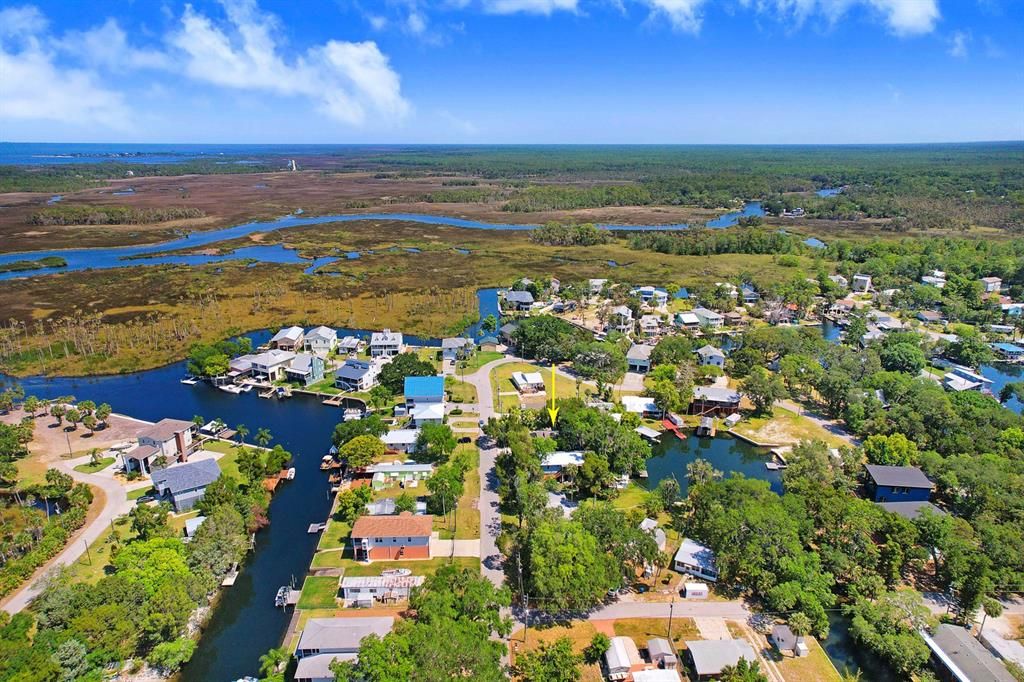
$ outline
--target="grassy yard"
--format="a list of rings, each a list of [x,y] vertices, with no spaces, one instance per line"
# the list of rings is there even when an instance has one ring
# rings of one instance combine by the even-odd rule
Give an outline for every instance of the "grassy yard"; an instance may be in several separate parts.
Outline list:
[[[239,452],[237,443],[218,440],[208,440],[203,443],[202,448],[214,452],[223,453],[223,456],[217,460],[219,466],[223,474],[229,474],[233,476],[237,479],[242,480],[237,464],[237,460]],[[262,450],[258,451],[262,454]]]
[[[762,443],[781,445],[796,444],[803,440],[821,440],[836,448],[846,443],[828,431],[815,422],[791,411],[776,407],[771,417],[751,417],[739,423],[733,430],[742,435]]]
[[[472,539],[480,537],[480,518],[476,503],[480,495],[479,460],[479,452],[473,444],[462,444],[457,447],[456,454],[463,453],[469,458],[470,467],[467,471],[464,480],[464,491],[459,500],[456,512],[457,524],[451,515],[446,523],[435,517],[434,529],[440,532],[440,538],[451,538],[456,525],[455,539]]]
[[[342,393],[342,391],[334,386],[334,377],[333,372],[326,374],[324,379],[304,387],[303,390],[334,395]]]
[[[348,542],[351,531],[351,526],[342,521],[330,518],[327,523],[327,527],[322,531],[320,540],[318,546],[318,550],[322,550],[339,549],[345,547]]]
[[[451,403],[460,403],[475,404],[477,401],[477,394],[476,387],[470,383],[461,381],[450,376],[445,378],[445,389],[449,394]]]
[[[152,487],[141,487],[137,489],[132,490],[127,493],[127,499],[132,500],[136,500],[152,490]]]
[[[323,577],[307,576],[303,584],[297,607],[299,609],[322,609],[335,607],[339,586],[339,578],[329,576]]]
[[[627,636],[632,638],[639,648],[645,648],[649,639],[656,638],[668,638],[668,619],[650,618],[617,619],[613,625],[616,636]],[[672,643],[678,649],[685,649],[684,640],[699,638],[699,631],[691,618],[674,618],[672,622]]]
[[[809,650],[809,656],[803,658],[785,657],[776,660],[779,669],[787,682],[840,682],[842,678],[822,648],[814,638],[806,637]]]
[[[568,625],[555,625],[538,628],[529,628],[527,632],[522,629],[515,630],[510,637],[511,658],[513,663],[516,655],[522,652],[536,650],[543,644],[549,644],[563,637],[567,637],[571,640],[573,651],[580,654],[590,643],[597,631],[589,621],[575,621]],[[600,682],[604,679],[601,673],[600,665],[582,665],[581,682]]]
[[[81,582],[94,583],[107,574],[107,568],[110,564],[111,552],[115,545],[112,535],[112,529],[109,525],[89,547],[89,551],[69,566],[70,574],[74,581]],[[122,545],[136,537],[136,533],[132,530],[130,522],[127,517],[120,517],[113,522],[113,527]]]
[[[545,384],[545,389],[543,393],[527,394],[529,399],[539,402],[549,399],[551,389],[552,373],[550,367],[544,368],[528,363],[509,363],[495,368],[491,373],[490,379],[496,408],[501,409],[502,396],[498,395],[502,392],[515,392],[516,389],[511,380],[512,374],[516,372],[540,372]],[[555,394],[557,398],[569,398],[577,396],[577,390],[575,381],[565,376],[555,375]],[[507,395],[504,401],[518,404],[518,400]],[[583,392],[586,393],[590,390],[583,386]]]
[[[496,351],[477,351],[471,357],[466,360],[458,362],[458,366],[460,370],[465,370],[466,373],[471,373],[477,370],[484,365],[504,357],[503,353]]]
[[[105,457],[100,459],[96,464],[88,463],[75,466],[73,470],[80,472],[80,473],[93,474],[105,469],[115,462],[115,457]]]
[[[345,576],[373,576],[380,575],[381,571],[393,568],[408,568],[416,575],[432,576],[440,567],[449,563],[453,563],[462,567],[479,570],[480,560],[476,557],[437,557],[427,560],[387,561],[376,561],[369,563],[355,561],[351,557],[351,550],[347,548],[342,551],[319,551],[314,556],[312,563],[312,568],[343,568]]]

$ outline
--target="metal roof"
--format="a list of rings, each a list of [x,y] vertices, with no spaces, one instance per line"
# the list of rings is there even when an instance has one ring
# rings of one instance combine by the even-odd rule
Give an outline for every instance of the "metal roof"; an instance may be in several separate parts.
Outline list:
[[[358,651],[361,640],[372,633],[382,637],[392,630],[394,617],[360,617],[358,618],[310,618],[301,634],[297,650]]]
[[[934,485],[919,468],[908,466],[897,466],[875,465],[868,464],[864,466],[876,485],[895,487],[922,488],[933,489]]]
[[[754,663],[757,659],[755,653],[749,643],[743,639],[732,639],[730,640],[715,640],[685,641],[686,645],[693,659],[696,671],[699,676],[712,675],[717,675],[727,666],[736,665],[742,658]]]
[[[406,376],[404,382],[404,395],[416,397],[427,396],[441,396],[444,392],[444,377],[440,376]]]
[[[965,628],[949,624],[938,625],[933,635],[922,632],[922,636],[930,648],[958,682],[1013,682],[1015,678],[1011,675],[1003,664],[992,654]]]
[[[169,418],[165,418],[153,425],[144,429],[137,434],[139,438],[148,438],[159,442],[163,442],[171,439],[178,433],[191,429],[195,426],[193,422]]]

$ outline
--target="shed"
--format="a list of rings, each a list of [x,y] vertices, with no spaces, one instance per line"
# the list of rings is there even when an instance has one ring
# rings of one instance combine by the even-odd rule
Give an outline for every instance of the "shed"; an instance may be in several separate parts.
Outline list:
[[[670,643],[667,639],[661,638],[650,638],[647,645],[649,657],[652,663],[659,665],[659,667],[667,669],[675,669],[677,665],[677,659]]]
[[[707,584],[700,582],[685,582],[683,588],[683,596],[687,599],[707,599],[709,595],[709,589]]]
[[[809,655],[809,650],[804,637],[796,635],[787,624],[777,624],[773,626],[770,637],[771,641],[781,653],[791,653],[795,656],[802,657]]]

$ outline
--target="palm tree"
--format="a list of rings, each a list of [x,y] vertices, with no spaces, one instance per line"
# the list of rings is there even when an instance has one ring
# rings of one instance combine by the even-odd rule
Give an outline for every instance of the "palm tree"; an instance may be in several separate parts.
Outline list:
[[[287,650],[283,648],[273,648],[259,658],[260,667],[259,671],[262,677],[268,678],[279,671],[282,667],[282,664],[286,664],[290,660],[291,656]]]
[[[266,428],[259,428],[256,433],[254,438],[257,444],[265,448],[270,442],[272,440],[272,436],[270,430]]]
[[[240,445],[244,443],[245,438],[249,433],[249,429],[244,424],[240,424],[236,426],[236,433],[238,437],[238,441]]]

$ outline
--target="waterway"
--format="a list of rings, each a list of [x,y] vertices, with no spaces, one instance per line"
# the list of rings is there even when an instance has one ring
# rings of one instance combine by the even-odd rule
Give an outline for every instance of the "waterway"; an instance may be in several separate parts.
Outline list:
[[[840,612],[829,612],[829,635],[821,644],[830,659],[840,673],[859,674],[864,682],[899,682],[900,678],[887,667],[878,656],[872,654],[854,641],[849,631],[851,620]]]
[[[641,480],[647,489],[654,489],[662,479],[673,477],[680,483],[681,495],[685,496],[688,488],[687,465],[699,458],[707,459],[714,468],[727,476],[738,473],[750,478],[767,481],[776,493],[782,494],[782,479],[779,471],[769,471],[764,465],[772,459],[765,449],[755,447],[743,441],[728,435],[722,435],[711,438],[700,438],[690,435],[682,439],[666,432],[652,447],[652,456],[645,462],[649,478]]]
[[[67,266],[56,268],[46,268],[25,272],[0,272],[0,279],[35,276],[88,269],[107,269],[143,265],[174,264],[195,265],[229,260],[250,259],[271,262],[311,262],[300,258],[295,252],[276,245],[245,247],[223,255],[169,254],[165,252],[185,249],[198,250],[216,243],[247,236],[257,232],[269,232],[288,228],[338,222],[350,222],[374,220],[392,220],[475,229],[496,230],[531,230],[538,226],[480,222],[444,216],[402,213],[382,213],[331,215],[311,217],[297,213],[272,221],[250,222],[218,230],[192,233],[181,238],[158,244],[102,248],[64,249],[0,254],[0,265],[28,258],[37,260],[50,256],[58,256],[66,260]],[[727,227],[736,224],[741,216],[764,215],[759,202],[748,202],[742,211],[728,213],[708,222],[707,227]],[[689,228],[686,223],[667,225],[646,225],[634,226],[603,224],[600,228],[624,231],[680,230]],[[311,264],[311,271],[330,260]]]

